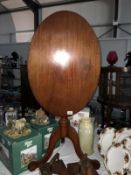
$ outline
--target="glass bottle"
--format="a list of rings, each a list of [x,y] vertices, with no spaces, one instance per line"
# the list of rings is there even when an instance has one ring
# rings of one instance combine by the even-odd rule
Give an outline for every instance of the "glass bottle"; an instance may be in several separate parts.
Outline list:
[[[80,145],[81,149],[84,154],[86,153],[87,155],[91,155],[93,153],[93,149],[94,135],[94,118],[86,117],[85,119],[85,117],[81,119],[79,125],[79,131],[78,129]]]
[[[12,120],[17,119],[17,112],[13,107],[9,107],[6,113],[5,112],[5,117],[6,125],[7,125],[9,120]]]

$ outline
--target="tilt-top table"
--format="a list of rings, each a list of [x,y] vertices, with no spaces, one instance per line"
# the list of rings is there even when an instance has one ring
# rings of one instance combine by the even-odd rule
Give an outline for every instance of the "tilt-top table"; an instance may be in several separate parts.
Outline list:
[[[28,76],[30,85],[33,93],[36,99],[43,108],[48,112],[54,115],[60,117],[59,127],[52,133],[48,149],[42,160],[34,161],[29,164],[29,169],[32,171],[39,167],[41,169],[43,165],[47,162],[51,155],[54,149],[56,143],[59,139],[68,137],[72,142],[74,146],[76,153],[81,160],[84,159],[84,155],[82,152],[80,147],[78,135],[74,128],[69,125],[68,116],[74,114],[82,109],[92,97],[96,89],[98,83],[100,71],[100,50],[99,43],[94,32],[88,23],[84,18],[77,14],[73,12],[65,11],[61,11],[53,14],[48,17],[40,24],[38,28],[35,32],[31,42],[29,53],[28,64]],[[99,168],[99,163],[95,160],[91,160],[87,158],[87,162],[95,169]]]

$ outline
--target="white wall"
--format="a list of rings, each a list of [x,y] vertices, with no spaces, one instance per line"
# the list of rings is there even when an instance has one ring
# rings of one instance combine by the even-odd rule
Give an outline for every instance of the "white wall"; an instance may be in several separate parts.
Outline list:
[[[97,36],[101,35],[101,34],[109,29],[110,28],[105,25],[107,24],[112,23],[114,10],[113,8],[114,0],[98,0],[100,1],[95,1],[89,2],[79,3],[67,5],[56,6],[52,7],[44,8],[42,11],[42,18],[43,20],[48,16],[53,13],[57,11],[63,10],[72,11],[77,13],[84,17],[90,24],[91,26],[98,25],[104,25],[106,26],[104,27],[94,27],[95,33],[96,31]]]
[[[113,17],[114,12],[113,5],[114,0],[100,0],[98,1],[88,2],[76,3],[68,5],[64,5],[51,7],[42,9],[42,20],[46,18],[47,16],[56,11],[65,10],[70,10],[75,12],[81,15],[92,25],[99,25],[103,24],[112,23]],[[12,13],[13,14],[0,15],[0,23],[2,27],[1,29],[0,27],[0,43],[23,42],[29,42],[31,39],[33,33],[34,23],[33,15],[32,11],[26,10],[27,11],[23,11]],[[95,31],[98,36],[102,34],[103,32],[107,31],[109,27],[104,27],[94,28]]]
[[[42,12],[43,19],[44,19],[51,14],[57,11],[64,10],[74,11],[74,12],[78,13],[82,16],[87,19],[87,20],[91,25],[98,24],[105,24],[111,22],[112,20],[113,14],[112,16],[113,10],[112,8],[113,0],[101,0],[99,1],[85,2],[81,3],[77,3],[66,5],[56,6],[52,7],[44,8]]]
[[[119,26],[121,27],[119,28],[121,28],[128,32],[129,33],[127,33],[123,31],[118,29],[118,36],[125,37],[131,37],[131,1],[129,0],[120,0],[119,11],[119,18],[118,20],[120,24],[124,24]]]
[[[100,40],[100,42],[102,53],[102,66],[107,66],[108,64],[106,60],[107,56],[107,53],[108,55],[109,51],[113,51],[112,50],[117,52],[118,58],[118,62],[117,60],[116,66],[123,66],[121,67],[125,66],[124,57],[125,59],[125,53],[127,53],[130,49],[131,51],[131,39],[127,38],[129,39],[125,38],[126,39],[122,38],[124,39],[115,39],[111,38],[113,39],[104,39]]]
[[[108,26],[105,24],[111,24],[113,23],[114,11],[114,0],[100,0],[96,1],[88,2],[76,3],[67,5],[63,5],[45,8],[42,9],[42,19],[43,21],[46,17],[54,12],[62,10],[70,10],[75,12],[79,14],[85,18],[91,25],[96,33],[98,37],[100,36],[112,28],[112,26]],[[23,11],[17,12],[10,14],[0,15],[0,25],[1,23],[0,32],[0,43],[28,42],[30,41],[33,34],[34,22],[33,14],[31,10],[27,10]],[[122,24],[123,23],[131,23],[131,0],[119,0],[119,16],[118,23]],[[130,35],[118,29],[118,37],[130,37]],[[127,24],[129,25],[123,25],[119,26],[130,32],[131,34],[131,25]],[[110,38],[113,36],[111,31],[106,34],[101,38]]]
[[[27,10],[26,11],[22,11],[9,14],[0,15],[0,43],[14,43],[25,42],[29,42],[31,39],[33,34],[34,26],[34,20],[33,13],[31,11]]]

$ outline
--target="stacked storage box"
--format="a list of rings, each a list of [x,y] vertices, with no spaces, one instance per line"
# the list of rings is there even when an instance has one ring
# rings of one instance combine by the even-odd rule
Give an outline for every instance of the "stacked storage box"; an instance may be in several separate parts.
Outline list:
[[[12,139],[5,135],[4,132],[5,129],[1,129],[3,130],[0,130],[0,159],[13,175],[17,175],[22,172],[28,169],[28,164],[33,160],[37,160],[41,158],[42,152],[42,134],[37,132],[34,128],[29,135],[21,137],[17,139]]]
[[[42,134],[42,153],[44,154],[47,150],[49,144],[49,140],[52,132],[58,127],[58,122],[54,119],[49,119],[49,123],[45,125],[40,125],[32,123],[31,124],[32,128],[36,129],[36,130]],[[59,140],[56,144],[56,148],[57,147],[60,145],[60,141]]]

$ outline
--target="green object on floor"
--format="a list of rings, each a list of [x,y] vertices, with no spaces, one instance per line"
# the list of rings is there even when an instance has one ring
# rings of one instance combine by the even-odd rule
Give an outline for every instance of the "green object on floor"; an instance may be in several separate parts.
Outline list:
[[[0,159],[3,163],[9,170],[12,174],[13,175],[17,175],[22,172],[28,169],[28,164],[33,160],[37,160],[41,159],[42,153],[42,134],[37,131],[34,129],[32,129],[32,131],[29,135],[16,139],[12,139],[5,135],[4,133],[4,129],[1,129],[0,132]]]

